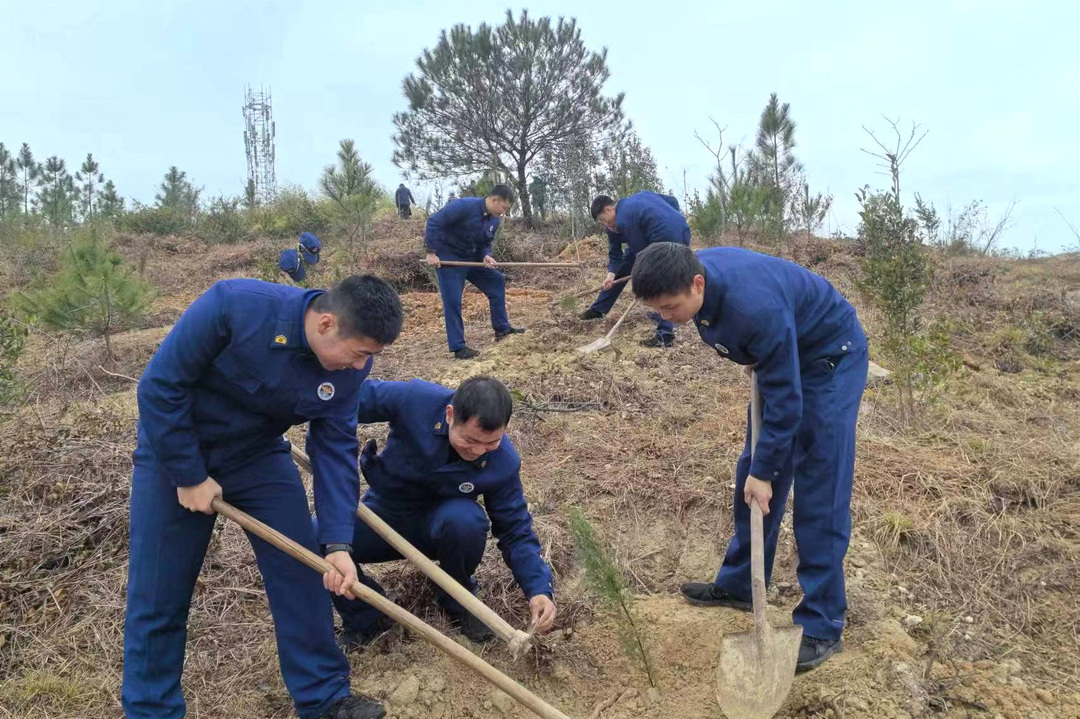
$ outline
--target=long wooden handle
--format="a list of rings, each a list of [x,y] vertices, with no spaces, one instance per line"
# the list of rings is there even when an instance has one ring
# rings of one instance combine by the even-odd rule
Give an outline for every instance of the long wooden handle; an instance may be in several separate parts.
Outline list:
[[[456,600],[467,610],[479,619],[509,645],[516,659],[529,643],[529,635],[514,628],[398,533],[368,507],[360,503],[357,510],[357,516],[399,553]],[[306,453],[294,446],[292,450],[292,455],[297,464],[307,471],[311,471],[310,461]]]
[[[578,298],[603,291],[604,287],[602,283],[599,287],[592,289],[588,289],[571,295]],[[627,276],[613,280],[612,286],[622,284],[627,282],[632,278],[628,274]]]
[[[542,719],[570,719],[565,714],[548,704],[524,687],[460,645],[442,634],[412,614],[356,580],[350,589],[354,595],[405,626],[509,695]],[[218,497],[211,502],[214,511],[236,522],[242,527],[308,566],[323,574],[335,570],[330,563],[267,525],[228,504]]]
[[[578,263],[556,263],[534,262],[498,262],[495,268],[506,267],[536,267],[559,268],[579,268],[582,266]],[[454,261],[440,261],[440,266],[455,267],[488,267],[488,265],[482,262]],[[420,261],[426,263],[426,261],[422,260]]]
[[[607,334],[606,337],[610,340],[616,333],[620,326],[637,303],[636,297],[627,308],[616,323]]]
[[[771,627],[768,623],[766,617],[767,596],[764,575],[763,512],[755,499],[750,503],[752,599],[755,626],[759,633],[771,631]],[[750,410],[751,438],[751,463],[755,454],[762,423],[762,409],[756,371],[751,376],[751,406]]]

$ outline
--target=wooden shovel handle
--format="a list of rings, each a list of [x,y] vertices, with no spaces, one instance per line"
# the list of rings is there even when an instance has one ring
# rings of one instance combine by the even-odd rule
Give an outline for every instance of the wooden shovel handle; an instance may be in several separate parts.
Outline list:
[[[610,340],[616,333],[620,326],[637,303],[636,297],[627,308],[616,323],[607,334],[606,337]]]
[[[555,263],[533,262],[498,262],[494,269],[502,267],[532,267],[555,268],[579,268],[582,266],[578,263]],[[453,267],[488,267],[488,265],[482,262],[454,261],[444,261],[440,260],[440,266]],[[425,259],[420,261],[426,263]]]
[[[764,576],[763,513],[756,500],[750,503],[751,544],[751,582],[753,610],[756,629],[760,632],[766,632],[772,629],[766,619],[767,595]],[[762,422],[762,409],[756,371],[751,376],[751,405],[750,409],[751,431],[751,463],[755,453]]]
[[[442,634],[415,616],[356,580],[350,589],[354,595],[405,626],[509,695],[542,719],[569,719],[565,714],[548,704],[524,687],[460,645]],[[218,497],[211,502],[214,511],[231,519],[245,529],[322,574],[335,570],[330,563],[267,525],[228,504]]]
[[[602,283],[598,288],[584,290],[574,294],[571,296],[579,298],[591,294],[600,292],[605,289]],[[612,286],[622,284],[628,282],[631,278],[630,274],[627,276],[613,280]]]
[[[479,619],[509,645],[516,658],[529,642],[529,635],[514,628],[398,533],[368,507],[360,503],[357,510],[357,516],[400,554],[449,594],[471,613]],[[294,446],[292,450],[292,455],[297,464],[307,471],[311,471],[310,461],[306,453]]]

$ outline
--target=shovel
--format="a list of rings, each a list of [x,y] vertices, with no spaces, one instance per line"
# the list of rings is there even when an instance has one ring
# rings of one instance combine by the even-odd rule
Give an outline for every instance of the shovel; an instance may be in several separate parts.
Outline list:
[[[577,351],[586,355],[610,348],[612,345],[612,338],[637,302],[636,298],[626,310],[616,323],[606,335],[585,346],[578,347]]]
[[[361,501],[357,510],[357,516],[400,554],[462,605],[466,610],[479,619],[508,645],[515,660],[529,647],[535,627],[527,633],[514,628],[398,533]],[[291,451],[293,459],[303,469],[311,473],[310,459],[304,452],[294,446]]]
[[[792,685],[802,636],[802,626],[772,628],[766,617],[766,590],[764,576],[763,518],[760,506],[754,500],[751,504],[751,563],[754,627],[752,631],[729,635],[722,640],[717,669],[716,695],[721,709],[728,719],[771,719],[782,705]],[[751,375],[751,454],[755,451],[762,421],[762,410],[756,374]]]
[[[356,580],[350,588],[353,594],[411,630],[509,695],[542,719],[570,719],[565,715],[520,684],[412,614]],[[274,529],[245,513],[233,507],[219,498],[214,498],[211,506],[215,512],[231,519],[248,531],[281,550],[311,568],[324,574],[334,569],[330,563]]]

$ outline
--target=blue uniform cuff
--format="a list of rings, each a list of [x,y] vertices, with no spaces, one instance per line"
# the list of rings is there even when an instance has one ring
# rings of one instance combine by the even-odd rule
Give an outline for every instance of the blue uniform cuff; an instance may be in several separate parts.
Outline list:
[[[319,535],[317,539],[318,544],[322,545],[337,544],[351,544],[354,536],[354,527],[353,523],[339,524],[328,524],[321,522],[319,524]]]
[[[194,486],[200,484],[208,478],[207,470],[201,462],[197,464],[193,463],[178,465],[162,465],[162,473],[169,478],[174,487],[185,487]]]

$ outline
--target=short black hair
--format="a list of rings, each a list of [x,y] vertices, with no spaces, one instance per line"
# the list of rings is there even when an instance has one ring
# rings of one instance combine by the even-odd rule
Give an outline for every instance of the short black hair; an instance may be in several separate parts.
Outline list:
[[[385,346],[394,342],[400,334],[403,323],[403,310],[398,294],[387,282],[376,276],[367,274],[350,276],[325,293],[316,297],[311,306],[315,311],[332,313],[337,318],[340,334],[347,338],[366,337]]]
[[[704,267],[693,251],[688,245],[671,242],[659,242],[650,245],[638,254],[633,267],[631,281],[634,294],[640,299],[647,301],[666,295],[682,294],[690,290],[696,275],[706,276]]]
[[[615,201],[609,196],[605,195],[599,195],[591,202],[590,212],[593,219],[596,220],[599,214],[607,207],[615,205]]]
[[[509,391],[503,383],[494,377],[480,375],[466,379],[456,390],[451,401],[455,422],[465,423],[474,416],[483,430],[489,432],[504,428],[509,424],[513,408],[513,400]]]
[[[516,200],[515,194],[509,186],[505,184],[496,184],[487,195],[489,197],[494,196],[499,197],[511,204],[514,204]]]

